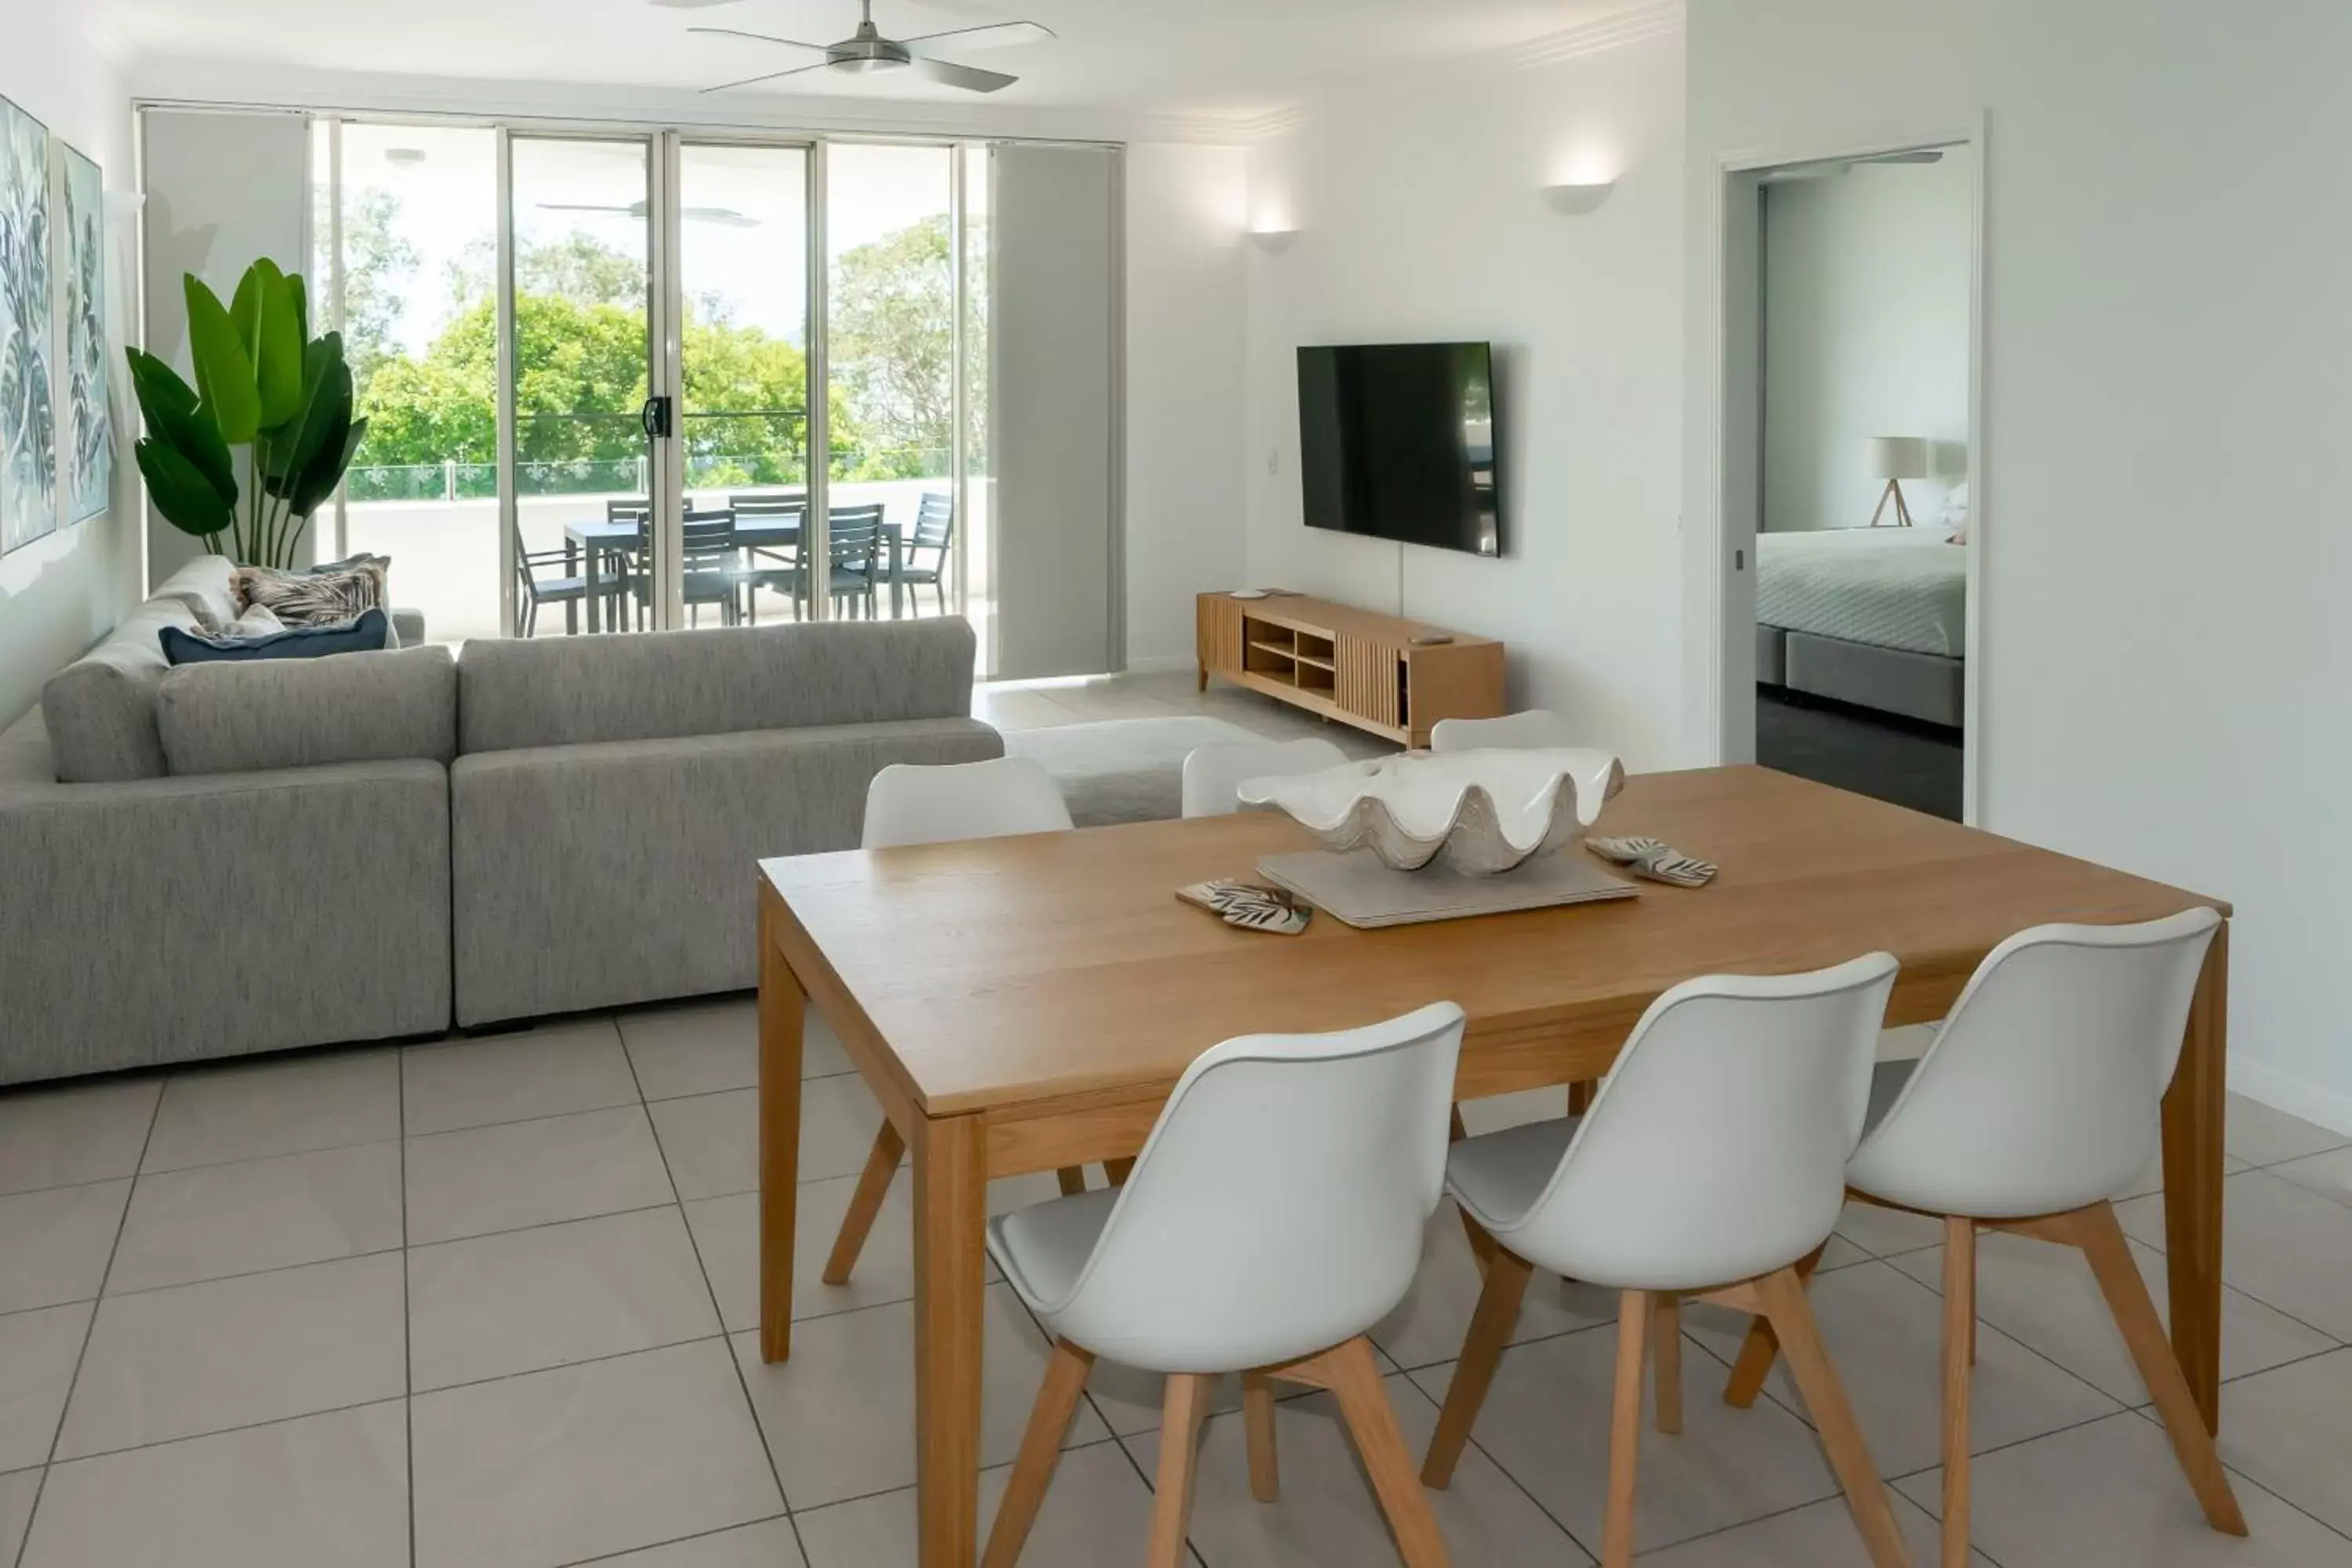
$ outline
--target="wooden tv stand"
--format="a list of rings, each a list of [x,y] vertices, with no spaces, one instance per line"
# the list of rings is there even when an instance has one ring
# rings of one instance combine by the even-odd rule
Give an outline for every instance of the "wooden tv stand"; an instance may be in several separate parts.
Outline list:
[[[1197,656],[1202,689],[1213,676],[1411,747],[1427,747],[1432,727],[1444,718],[1493,718],[1505,712],[1505,648],[1502,643],[1295,594],[1241,600],[1227,593],[1206,593],[1197,599]],[[1415,644],[1415,640],[1446,637],[1449,641]]]

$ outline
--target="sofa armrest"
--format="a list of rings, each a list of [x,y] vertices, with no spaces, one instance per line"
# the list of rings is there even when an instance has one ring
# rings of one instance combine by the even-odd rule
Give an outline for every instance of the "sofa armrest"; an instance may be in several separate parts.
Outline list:
[[[82,785],[13,781],[0,789],[0,1083],[216,1056],[438,1031],[449,1021],[447,772],[432,761],[402,761]]]

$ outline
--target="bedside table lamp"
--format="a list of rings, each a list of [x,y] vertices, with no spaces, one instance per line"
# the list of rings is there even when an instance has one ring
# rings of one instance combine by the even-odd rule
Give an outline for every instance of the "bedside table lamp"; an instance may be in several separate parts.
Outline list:
[[[1928,472],[1928,444],[1925,438],[1914,437],[1877,437],[1869,441],[1870,473],[1887,481],[1869,526],[1878,528],[1891,499],[1897,525],[1906,527],[1915,525],[1899,485],[1902,480],[1925,479]]]

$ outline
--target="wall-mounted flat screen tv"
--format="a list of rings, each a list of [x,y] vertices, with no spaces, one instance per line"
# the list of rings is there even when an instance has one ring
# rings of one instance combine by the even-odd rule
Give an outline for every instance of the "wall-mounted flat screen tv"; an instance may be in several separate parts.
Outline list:
[[[1490,344],[1484,342],[1302,347],[1297,353],[1304,520],[1311,527],[1496,557],[1505,542],[1496,398]]]

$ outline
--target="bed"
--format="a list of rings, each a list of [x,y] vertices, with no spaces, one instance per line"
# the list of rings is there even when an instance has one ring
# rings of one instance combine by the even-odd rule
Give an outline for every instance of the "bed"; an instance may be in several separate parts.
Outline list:
[[[1941,725],[1963,724],[1967,566],[1967,546],[1953,544],[1949,528],[1832,529],[1758,536],[1757,626],[1759,682]]]

